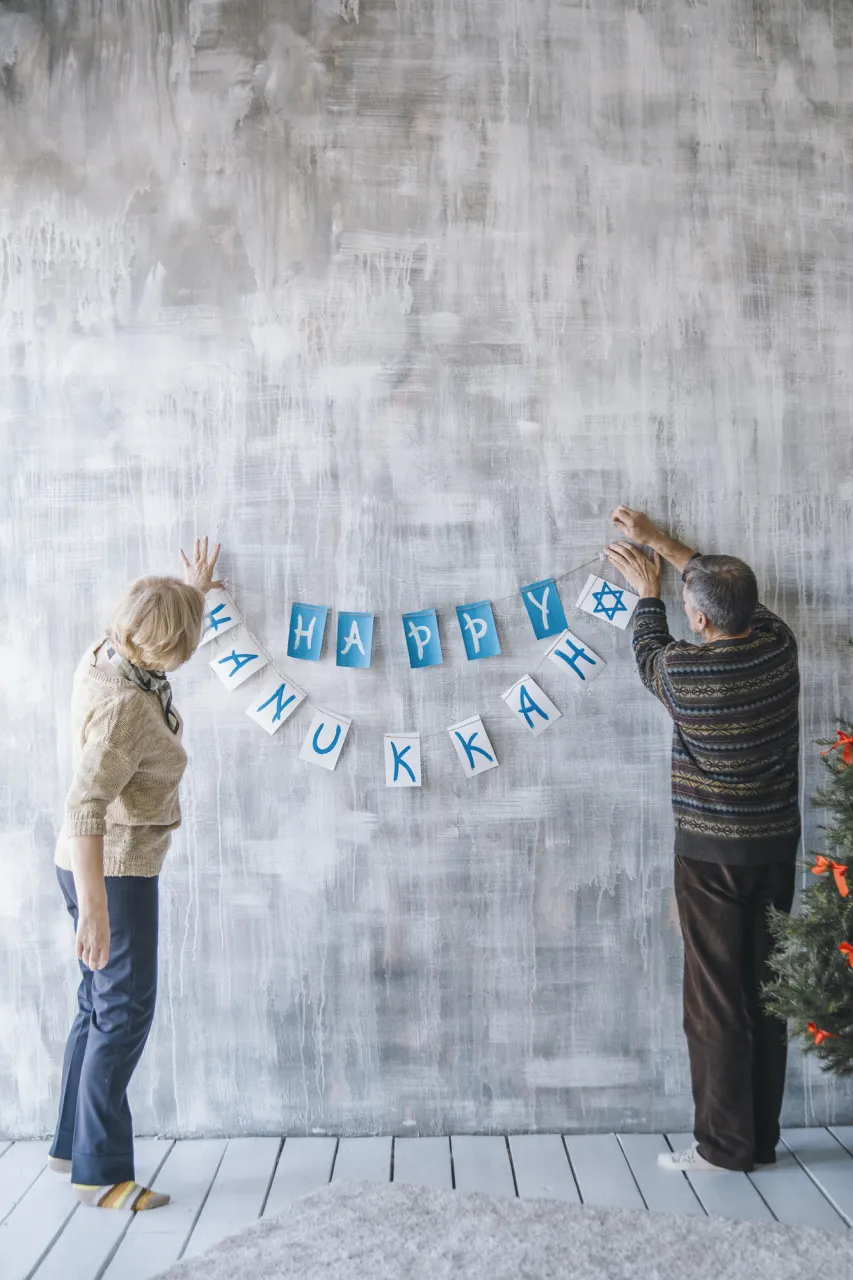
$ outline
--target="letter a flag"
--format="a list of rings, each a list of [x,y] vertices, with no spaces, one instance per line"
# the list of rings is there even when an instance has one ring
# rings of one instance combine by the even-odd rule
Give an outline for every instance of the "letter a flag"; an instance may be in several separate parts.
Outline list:
[[[475,604],[457,606],[457,615],[464,642],[468,661],[499,655],[501,650],[490,601],[483,601]]]
[[[538,736],[553,724],[561,715],[559,709],[553,704],[530,676],[526,675],[501,696],[511,711],[532,736]]]
[[[209,664],[221,681],[229,691],[237,688],[257,672],[267,666],[268,660],[252,639],[245,627],[241,627],[225,644]]]
[[[324,606],[313,606],[295,602],[292,606],[287,651],[289,657],[312,661],[319,661],[322,649],[323,637],[328,609]]]
[[[417,733],[385,734],[384,741],[386,787],[421,787],[421,766],[420,737]]]
[[[602,659],[567,629],[552,646],[547,655],[548,660],[570,677],[572,685],[577,689],[587,686],[599,675],[606,665]]]
[[[411,668],[420,668],[441,664],[443,659],[438,629],[436,612],[433,608],[404,614],[402,618]]]
[[[259,684],[255,697],[246,710],[246,714],[270,735],[274,734],[296,709],[306,697],[305,692],[290,682],[283,679],[275,672]]]
[[[218,636],[224,634],[240,624],[242,620],[240,615],[231,602],[224,590],[216,588],[208,592],[205,598],[205,606],[202,631],[199,647],[203,646]]]
[[[372,613],[360,612],[339,612],[337,620],[336,665],[343,667],[369,668],[371,664],[372,637],[374,617]]]
[[[329,771],[334,771],[352,721],[345,717],[322,711],[317,711],[314,717],[300,753],[300,759],[313,763]]]
[[[489,770],[498,767],[498,761],[480,717],[474,716],[464,721],[449,727],[448,731],[466,776],[472,777]]]
[[[537,639],[541,639],[557,635],[568,626],[563,606],[554,579],[549,578],[521,587],[521,595]]]

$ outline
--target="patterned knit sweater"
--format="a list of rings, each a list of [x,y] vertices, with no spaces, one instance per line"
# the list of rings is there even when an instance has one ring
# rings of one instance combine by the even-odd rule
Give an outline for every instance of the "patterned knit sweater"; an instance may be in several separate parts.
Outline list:
[[[645,686],[664,704],[674,723],[672,758],[672,793],[676,832],[675,853],[679,856],[734,865],[752,865],[795,858],[800,833],[798,790],[799,722],[799,678],[796,640],[787,625],[762,605],[757,606],[749,636],[698,645],[674,640],[668,629],[665,605],[659,599],[645,598],[636,608],[633,643],[639,672]]]
[[[72,717],[74,778],[66,802],[65,818],[57,844],[54,861],[61,869],[72,870],[68,837],[101,834],[104,838],[104,871],[106,876],[158,876],[170,842],[170,833],[182,822],[177,791],[188,760],[181,742],[182,724],[177,735],[167,727],[159,697],[134,685],[118,673],[103,671],[96,664],[101,641],[88,650],[75,673],[72,695]]]

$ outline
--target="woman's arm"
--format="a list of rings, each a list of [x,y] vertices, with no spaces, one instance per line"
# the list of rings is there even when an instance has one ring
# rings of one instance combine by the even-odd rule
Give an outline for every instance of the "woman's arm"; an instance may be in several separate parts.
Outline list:
[[[78,959],[91,970],[100,970],[108,964],[110,945],[110,928],[103,862],[104,839],[102,835],[73,836],[68,840],[78,904],[78,918],[76,938],[76,954]]]

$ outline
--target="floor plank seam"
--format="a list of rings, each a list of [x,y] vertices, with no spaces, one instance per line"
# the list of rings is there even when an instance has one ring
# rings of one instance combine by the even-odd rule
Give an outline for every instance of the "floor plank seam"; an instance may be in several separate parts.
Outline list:
[[[43,1169],[37,1172],[30,1182],[27,1183],[16,1200],[14,1200],[7,1212],[0,1217],[0,1225],[3,1224],[30,1191],[44,1171]],[[13,1143],[12,1147],[8,1148],[9,1152],[13,1151],[17,1143]]]
[[[646,1211],[650,1211],[649,1205],[643,1193],[636,1175],[626,1152],[618,1134],[614,1134],[615,1139],[642,1202],[643,1206]]]
[[[72,1207],[51,1239],[33,1266],[26,1274],[23,1280],[33,1280],[33,1278],[56,1244],[80,1206],[75,1203]]]
[[[188,1233],[174,1261],[181,1261],[188,1247],[213,1188],[215,1184],[231,1140],[226,1140],[223,1150],[211,1180],[194,1216]]]
[[[328,1182],[330,1185],[333,1180],[335,1169],[340,1148],[341,1139],[337,1136],[335,1147],[329,1172]]]
[[[569,1149],[566,1135],[562,1134],[560,1135],[563,1147],[572,1177],[574,1181],[578,1195],[579,1203],[584,1205],[584,1199],[579,1179],[576,1171],[574,1167]]]
[[[848,1228],[853,1227],[853,1218],[844,1211],[834,1199],[832,1195],[802,1161],[794,1150],[782,1138],[782,1143],[797,1164],[815,1186],[819,1192],[841,1218]],[[843,1144],[839,1143],[841,1150],[848,1154],[852,1155]],[[827,1130],[832,1138],[837,1140],[831,1130]]]
[[[277,1153],[258,1215],[258,1219],[263,1218],[278,1168],[283,1152],[286,1140],[283,1136],[280,1140]]]
[[[450,1151],[451,1178],[452,1190],[456,1191],[456,1175],[453,1150],[453,1143],[452,1136],[448,1136],[448,1143]]]
[[[511,1174],[516,1198],[520,1198],[517,1179],[512,1151],[509,1136],[505,1136],[504,1140],[509,1161]]]
[[[395,1165],[396,1137],[392,1135],[390,1161],[390,1175],[389,1182],[394,1183]]]
[[[750,1173],[746,1173],[747,1179],[759,1197],[765,1205],[774,1223],[779,1221],[771,1205],[767,1199],[762,1193],[759,1186],[756,1185]]]
[[[92,1280],[102,1280],[135,1220],[136,1214],[129,1214],[129,1220],[103,1263],[92,1278]],[[167,1149],[150,1179],[150,1186],[154,1186],[169,1156],[176,1146],[176,1140],[172,1139],[167,1141]]]

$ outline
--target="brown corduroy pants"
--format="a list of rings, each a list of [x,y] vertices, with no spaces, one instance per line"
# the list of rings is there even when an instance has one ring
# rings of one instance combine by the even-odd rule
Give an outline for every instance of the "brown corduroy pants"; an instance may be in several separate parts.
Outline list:
[[[770,978],[767,962],[774,945],[766,923],[770,905],[789,913],[794,897],[795,864],[789,861],[753,866],[726,865],[676,857],[675,890],[684,944],[684,1028],[688,1043],[695,1114],[694,1136],[701,1156],[727,1170],[751,1170],[756,1163],[773,1163],[780,1134],[779,1120],[784,1092],[787,1054],[786,1022],[767,1016],[760,1004],[760,988]]]

